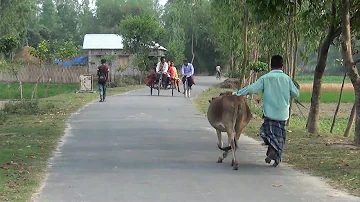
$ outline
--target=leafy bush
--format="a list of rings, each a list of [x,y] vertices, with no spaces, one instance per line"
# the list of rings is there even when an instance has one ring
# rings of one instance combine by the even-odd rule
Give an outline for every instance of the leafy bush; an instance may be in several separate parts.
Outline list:
[[[250,64],[250,70],[253,70],[255,72],[259,72],[257,73],[263,72],[268,70],[268,64],[260,61],[253,63]]]
[[[119,87],[123,86],[132,85],[138,85],[139,83],[139,76],[123,76],[120,78],[121,77],[116,78],[116,80],[110,83],[109,86],[111,88]]]
[[[226,75],[227,77],[232,78],[240,78],[241,74],[241,72],[239,71],[229,71]]]
[[[41,106],[38,113],[44,114],[49,113],[55,113],[60,110],[55,106],[55,104],[50,102],[48,103],[47,103],[43,105],[41,105]]]
[[[0,114],[0,125],[4,123],[7,119],[7,114],[3,111],[1,109]]]
[[[39,114],[40,110],[39,109],[39,100],[24,100],[22,101],[17,101],[19,102],[14,101],[6,103],[4,106],[4,107],[3,111],[8,114],[27,115],[34,115]]]

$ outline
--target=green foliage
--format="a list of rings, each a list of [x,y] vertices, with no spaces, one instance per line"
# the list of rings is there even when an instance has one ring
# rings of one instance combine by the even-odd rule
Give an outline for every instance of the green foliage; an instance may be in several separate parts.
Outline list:
[[[0,125],[2,125],[8,118],[7,114],[2,110],[0,110]]]
[[[147,0],[130,0],[132,1],[124,0],[118,0],[114,1],[104,0],[95,0],[95,4],[97,7],[96,13],[98,17],[97,18],[97,23],[101,28],[101,30],[105,30],[105,32],[113,33],[117,33],[121,30],[118,23],[125,19],[127,15],[137,16],[146,15],[153,15],[160,16],[154,8],[154,2]]]
[[[176,66],[181,65],[184,58],[187,58],[190,62],[192,58],[192,48],[194,52],[194,58],[193,65],[194,63],[196,73],[206,72],[210,71],[213,72],[217,60],[222,57],[216,53],[216,40],[211,30],[212,29],[211,12],[209,12],[211,8],[211,2],[206,0],[187,0],[181,1],[177,0],[175,1],[168,1],[164,9],[164,13],[161,20],[164,22],[164,27],[166,31],[161,42],[168,50],[166,54],[167,59],[174,60]],[[194,42],[192,45],[192,38]]]
[[[18,80],[18,74],[20,73],[22,66],[22,62],[20,61],[15,61],[7,62],[4,60],[2,61],[0,61],[0,72],[6,73],[16,77]]]
[[[250,70],[253,70],[255,72],[259,72],[257,73],[263,72],[268,70],[268,64],[260,61],[252,63],[250,65]]]
[[[178,66],[182,64],[182,62],[185,57],[184,53],[185,51],[185,44],[182,42],[178,42],[180,41],[172,40],[174,41],[169,42],[166,47],[167,49],[166,58],[171,61],[175,61],[175,66]]]
[[[9,54],[14,51],[15,48],[17,48],[20,42],[18,38],[18,37],[12,35],[8,35],[0,38],[0,53]]]
[[[29,50],[30,54],[33,56],[37,57],[40,61],[40,66],[47,60],[50,58],[54,58],[54,55],[50,53],[50,42],[44,40],[39,44],[37,48],[30,47]]]
[[[143,15],[139,16],[127,15],[124,20],[120,21],[121,32],[120,32],[124,39],[125,50],[132,54],[141,52],[146,51],[150,51],[155,44],[155,40],[160,36],[161,30],[160,25],[156,18],[152,15]]]
[[[23,37],[28,27],[32,20],[32,17],[35,16],[36,6],[36,1],[32,0],[2,0],[0,3],[0,36],[8,35],[12,35],[16,36]]]
[[[241,74],[241,73],[242,72],[238,71],[234,70],[236,71],[232,70],[234,71],[229,70],[228,73],[227,72],[225,76],[231,78],[240,78]]]
[[[116,55],[103,55],[102,54],[101,59],[105,59],[106,60],[108,64],[112,65],[113,60],[115,59]]]
[[[77,45],[72,41],[65,41],[64,43],[60,45],[59,49],[57,51],[57,55],[59,58],[59,59],[63,60],[67,59],[71,59],[78,55],[81,49],[81,46]]]
[[[137,16],[127,15],[125,19],[120,22],[121,32],[124,39],[123,42],[125,49],[125,51],[131,54],[136,54],[133,61],[136,67],[141,71],[146,71],[150,65],[150,61],[148,57],[153,48],[155,48],[155,42],[158,38],[162,31],[162,30],[158,21],[153,15],[145,15]]]

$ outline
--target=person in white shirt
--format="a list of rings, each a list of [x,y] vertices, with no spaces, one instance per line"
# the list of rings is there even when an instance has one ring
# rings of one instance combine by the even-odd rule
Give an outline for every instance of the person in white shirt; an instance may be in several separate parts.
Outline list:
[[[160,77],[160,75],[162,76],[162,80],[166,83],[165,88],[166,89],[169,83],[169,76],[167,72],[168,72],[168,64],[165,59],[165,57],[161,57],[160,62],[159,61],[156,67],[156,81],[158,81]]]
[[[220,78],[220,70],[221,68],[219,64],[217,64],[216,68],[216,72],[219,76]]]
[[[193,78],[194,72],[194,68],[192,64],[190,63],[189,63],[185,58],[184,63],[182,66],[181,72],[183,77],[182,78],[182,83],[185,84],[185,80],[187,76],[188,78],[188,84],[191,90],[191,87],[194,83]]]

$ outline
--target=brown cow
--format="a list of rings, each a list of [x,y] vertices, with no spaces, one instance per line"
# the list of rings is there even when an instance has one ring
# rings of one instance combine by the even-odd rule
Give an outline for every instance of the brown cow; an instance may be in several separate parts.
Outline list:
[[[220,163],[227,157],[229,150],[232,150],[233,157],[232,162],[233,169],[236,170],[238,169],[238,163],[235,154],[237,146],[237,142],[239,139],[243,129],[249,122],[252,118],[252,114],[249,107],[246,102],[245,96],[237,96],[230,94],[233,92],[226,92],[217,97],[209,100],[210,104],[207,113],[207,117],[209,122],[211,126],[215,128],[218,138],[218,146],[223,152],[219,158],[217,162]],[[223,144],[222,139],[221,132],[226,132],[228,135],[228,147],[223,148]]]

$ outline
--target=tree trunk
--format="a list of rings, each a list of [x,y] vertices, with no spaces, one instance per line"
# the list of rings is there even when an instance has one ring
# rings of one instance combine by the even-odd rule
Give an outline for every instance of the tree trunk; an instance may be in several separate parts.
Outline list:
[[[37,94],[38,84],[41,77],[40,75],[39,77],[38,77],[33,90],[31,99],[37,98]]]
[[[48,91],[49,85],[51,81],[51,78],[50,78],[47,83],[46,88],[45,95],[45,99],[48,95]]]
[[[346,129],[344,133],[344,137],[348,137],[354,121],[356,108],[355,103],[354,104],[351,111],[348,121],[348,123]]]
[[[354,113],[355,117],[355,127],[354,140],[355,144],[360,145],[360,77],[353,59],[352,52],[351,34],[350,25],[350,4],[349,0],[340,0],[342,4],[342,32],[341,51],[343,59],[346,69],[348,75],[353,85],[355,93],[355,102],[354,104],[355,108]]]
[[[319,133],[319,110],[321,95],[321,90],[322,78],[326,65],[328,53],[329,48],[332,42],[337,35],[335,31],[334,23],[331,23],[327,33],[324,39],[320,42],[319,46],[317,64],[315,70],[313,84],[313,90],[311,100],[311,104],[310,108],[307,122],[306,126],[309,133]],[[331,14],[333,18],[333,22],[335,21],[336,13],[335,0],[332,0],[332,12]]]
[[[336,118],[340,105],[341,102],[343,89],[346,77],[346,73],[345,72],[343,79],[341,88],[338,102],[333,118],[332,124],[331,126],[330,133],[334,132],[333,131],[334,126],[336,121]]]
[[[239,85],[241,85],[240,87],[241,89],[244,85],[245,75],[247,67],[248,61],[248,42],[248,12],[247,8],[245,8],[244,15],[244,43],[243,61],[241,74],[240,81]]]
[[[269,50],[268,52],[268,72],[272,71],[271,70],[271,54]]]
[[[192,57],[191,63],[192,65],[195,57],[194,50],[194,33],[192,33],[192,47],[191,45]]]
[[[289,76],[294,80],[295,80],[296,72],[297,55],[297,51],[298,43],[296,29],[294,28],[292,35],[293,39],[292,50],[292,58],[291,73]],[[287,123],[288,126],[290,123],[291,115],[293,104],[293,98],[291,98],[290,101],[289,113],[289,117]]]

